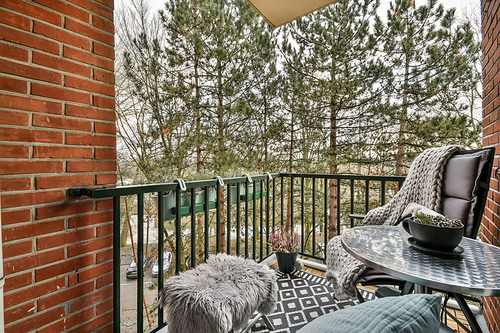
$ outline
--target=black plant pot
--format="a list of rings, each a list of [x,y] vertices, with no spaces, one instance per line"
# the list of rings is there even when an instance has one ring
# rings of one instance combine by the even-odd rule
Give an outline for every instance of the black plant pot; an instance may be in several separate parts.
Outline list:
[[[402,224],[405,230],[412,235],[415,241],[418,245],[429,249],[446,252],[451,252],[457,247],[463,238],[464,226],[458,227],[441,227],[422,224],[414,221],[413,219],[407,218],[402,221]]]
[[[291,253],[287,253],[277,252],[276,255],[277,260],[279,268],[279,270],[283,273],[289,273],[293,272],[295,268],[294,266],[297,259],[297,256],[298,252]]]

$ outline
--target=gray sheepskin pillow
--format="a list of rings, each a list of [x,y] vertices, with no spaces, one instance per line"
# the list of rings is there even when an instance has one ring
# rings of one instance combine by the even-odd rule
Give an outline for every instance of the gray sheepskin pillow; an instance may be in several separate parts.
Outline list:
[[[205,264],[201,264],[193,269],[169,278],[165,283],[160,295],[160,306],[166,310],[166,317],[169,333],[224,333],[243,328],[255,311],[265,314],[269,314],[273,312],[276,306],[278,290],[275,273],[266,264],[259,264],[252,260],[221,254],[209,258]]]

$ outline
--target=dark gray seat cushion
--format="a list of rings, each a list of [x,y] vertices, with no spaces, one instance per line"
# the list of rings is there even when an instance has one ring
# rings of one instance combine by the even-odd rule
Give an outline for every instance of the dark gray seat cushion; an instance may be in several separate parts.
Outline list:
[[[475,237],[472,233],[474,226],[474,208],[476,204],[477,198],[476,192],[479,185],[478,181],[481,175],[481,172],[488,159],[490,152],[489,150],[482,150],[467,154],[456,154],[451,157],[446,164],[443,175],[442,200],[442,214],[451,219],[459,219],[465,226],[464,235],[468,237]]]
[[[388,297],[366,302],[359,305],[324,315],[316,319],[299,330],[298,333],[350,333],[391,333],[395,332],[404,333],[435,333],[439,332],[440,322],[440,315],[441,293],[432,295],[426,294],[413,294],[397,297]]]

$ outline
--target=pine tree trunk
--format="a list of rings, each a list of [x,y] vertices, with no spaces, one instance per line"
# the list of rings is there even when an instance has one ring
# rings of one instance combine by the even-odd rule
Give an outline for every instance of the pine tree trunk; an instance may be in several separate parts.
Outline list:
[[[337,132],[336,121],[337,123],[336,111],[333,106],[333,101],[332,104],[330,114],[330,151],[329,155],[330,170],[330,174],[337,174],[338,170],[337,161]],[[337,184],[336,180],[332,179],[329,183],[329,212],[328,235],[329,239],[337,235]]]
[[[220,172],[222,168],[222,156],[224,152],[224,134],[223,103],[222,80],[222,70],[220,66],[218,66],[218,76],[217,80],[218,90],[217,92],[218,102],[217,112],[218,116],[218,152],[216,162],[216,172]]]
[[[200,214],[197,218],[196,242],[195,247],[196,245],[196,257],[199,258],[203,258],[204,252],[204,233],[206,232],[210,232],[208,229],[204,231],[204,226],[203,219],[201,215]],[[204,203],[207,204],[208,206],[208,203]]]
[[[224,149],[224,130],[223,107],[223,101],[222,78],[222,65],[218,59],[217,61],[217,84],[218,106],[218,152],[216,160],[216,172],[220,173],[222,166],[223,157]],[[223,200],[221,200],[221,213],[220,234],[220,238],[221,252],[225,253],[227,249],[226,246],[226,227],[225,218],[223,218],[224,213],[223,204]],[[221,198],[223,198],[223,193],[224,191],[222,187],[221,192]]]
[[[264,142],[264,165],[263,167],[265,172],[268,167],[268,142],[267,123],[267,111],[268,113],[267,100],[265,96],[264,97],[264,134],[263,138]]]
[[[201,150],[200,141],[202,136],[200,132],[201,128],[201,120],[200,99],[201,97],[199,80],[198,65],[198,59],[199,58],[195,57],[194,72],[195,70],[195,78],[196,100],[196,140],[196,171],[199,173],[201,170]]]
[[[404,105],[402,109],[401,119],[399,131],[398,136],[397,157],[396,166],[396,176],[403,176],[403,165],[405,150],[405,132],[407,117],[407,105]],[[405,93],[403,99],[403,103],[405,104],[407,100],[407,93]]]
[[[401,118],[398,137],[397,153],[396,170],[396,176],[403,176],[403,166],[405,150],[405,133],[407,120],[408,104],[408,96],[409,74],[409,60],[407,56],[405,65],[404,86],[403,103],[402,107]]]
[[[293,165],[294,143],[294,106],[292,106],[291,113],[291,138],[289,156],[289,172],[292,173],[293,171]],[[285,228],[288,232],[291,229],[292,215],[291,216],[293,199],[291,196],[291,188],[292,184],[290,181],[289,191],[288,189],[287,198],[287,215]]]
[[[226,206],[224,198],[225,188],[226,187],[221,186],[220,191],[220,216],[221,214],[220,223],[220,234],[216,236],[219,237],[220,243],[220,252],[222,253],[226,253],[227,248],[226,243],[226,225],[227,217],[225,211],[226,213]]]

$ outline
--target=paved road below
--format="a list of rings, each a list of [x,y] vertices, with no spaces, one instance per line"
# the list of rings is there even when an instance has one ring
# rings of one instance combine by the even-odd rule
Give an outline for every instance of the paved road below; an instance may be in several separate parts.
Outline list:
[[[121,332],[130,333],[136,333],[137,317],[137,279],[127,279],[125,274],[129,264],[121,265],[120,274],[121,319]],[[146,271],[144,278],[144,294],[150,311],[150,317],[154,327],[156,327],[156,322],[157,314],[156,310],[157,290],[157,284],[156,279],[152,277],[150,266]],[[148,321],[146,317],[146,311],[144,311],[144,328],[148,328]],[[149,288],[155,288],[152,290]]]

